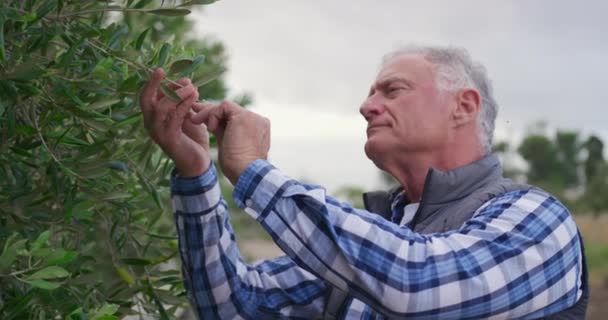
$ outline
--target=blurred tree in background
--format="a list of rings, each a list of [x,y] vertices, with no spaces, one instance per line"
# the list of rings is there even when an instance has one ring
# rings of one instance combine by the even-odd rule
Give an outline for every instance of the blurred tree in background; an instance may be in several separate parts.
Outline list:
[[[188,75],[199,87],[201,99],[224,99],[228,91],[222,78],[225,70],[226,56],[222,44],[214,41],[195,39],[188,35],[193,24],[184,18],[197,5],[209,4],[214,0],[168,1],[135,0],[113,1],[71,0],[10,0],[0,3],[0,319],[46,318],[87,319],[116,319],[128,314],[152,314],[162,319],[174,318],[186,301],[180,273],[176,264],[177,246],[168,195],[168,179],[172,164],[145,135],[137,100],[137,93],[153,67],[164,67],[172,81]],[[169,96],[174,96],[166,86],[171,80],[166,80],[163,89]],[[249,98],[243,95],[238,102],[247,103]]]
[[[599,137],[592,135],[585,140],[581,138],[579,132],[558,130],[553,137],[544,132],[543,128],[537,128],[528,133],[518,146],[517,151],[527,164],[527,170],[524,174],[525,179],[529,183],[540,187],[554,194],[562,200],[573,212],[580,213],[586,212],[596,214],[608,212],[608,166],[604,158],[603,143]],[[494,147],[494,151],[502,154],[510,152],[510,148],[507,142],[499,142]],[[509,163],[504,165],[509,167]]]

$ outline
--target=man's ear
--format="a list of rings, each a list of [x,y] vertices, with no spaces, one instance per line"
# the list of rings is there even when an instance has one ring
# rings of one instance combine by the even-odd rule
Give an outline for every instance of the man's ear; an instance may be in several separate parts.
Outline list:
[[[476,119],[481,107],[481,96],[477,90],[468,88],[469,89],[464,89],[459,92],[456,98],[457,105],[452,114],[452,117],[454,121],[454,125],[458,127],[466,124]]]

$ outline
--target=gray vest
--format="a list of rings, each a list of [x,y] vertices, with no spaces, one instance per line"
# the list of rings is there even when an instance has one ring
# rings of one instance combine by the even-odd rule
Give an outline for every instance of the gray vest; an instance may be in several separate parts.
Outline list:
[[[413,231],[424,234],[454,230],[459,228],[472,217],[475,211],[488,201],[495,197],[511,191],[535,188],[529,185],[517,184],[511,180],[503,178],[500,163],[496,156],[490,155],[466,166],[445,172],[430,168],[426,178],[420,205],[411,223],[411,227]],[[392,215],[391,202],[394,197],[402,189],[398,188],[390,191],[379,191],[366,193],[363,197],[366,210],[376,213],[389,221]],[[548,319],[584,319],[589,296],[586,261],[583,249],[582,256],[583,265],[582,284],[582,297],[572,306],[548,317]],[[339,314],[348,294],[333,287],[328,297],[324,319],[335,319]]]

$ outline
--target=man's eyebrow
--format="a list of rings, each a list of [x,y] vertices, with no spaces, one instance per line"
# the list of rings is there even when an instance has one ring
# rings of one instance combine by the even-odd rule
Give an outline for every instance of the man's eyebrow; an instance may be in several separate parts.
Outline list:
[[[385,86],[390,84],[394,82],[399,82],[403,83],[407,85],[411,85],[411,82],[406,78],[397,76],[393,76],[382,80],[377,83],[378,86]]]
[[[403,83],[409,86],[413,85],[412,84],[409,80],[403,77],[395,76],[387,78],[386,78],[379,81],[372,85],[369,92],[369,96],[370,94],[371,96],[377,87],[383,88],[386,87],[392,83],[397,82]]]

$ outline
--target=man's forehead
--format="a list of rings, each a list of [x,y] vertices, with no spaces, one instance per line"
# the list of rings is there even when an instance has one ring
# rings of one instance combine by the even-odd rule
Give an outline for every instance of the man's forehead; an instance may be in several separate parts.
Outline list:
[[[425,75],[425,73],[431,73],[430,63],[422,55],[416,54],[404,54],[391,58],[385,62],[377,75],[376,82],[380,82],[388,80],[392,78],[405,78],[407,79],[418,78]]]

